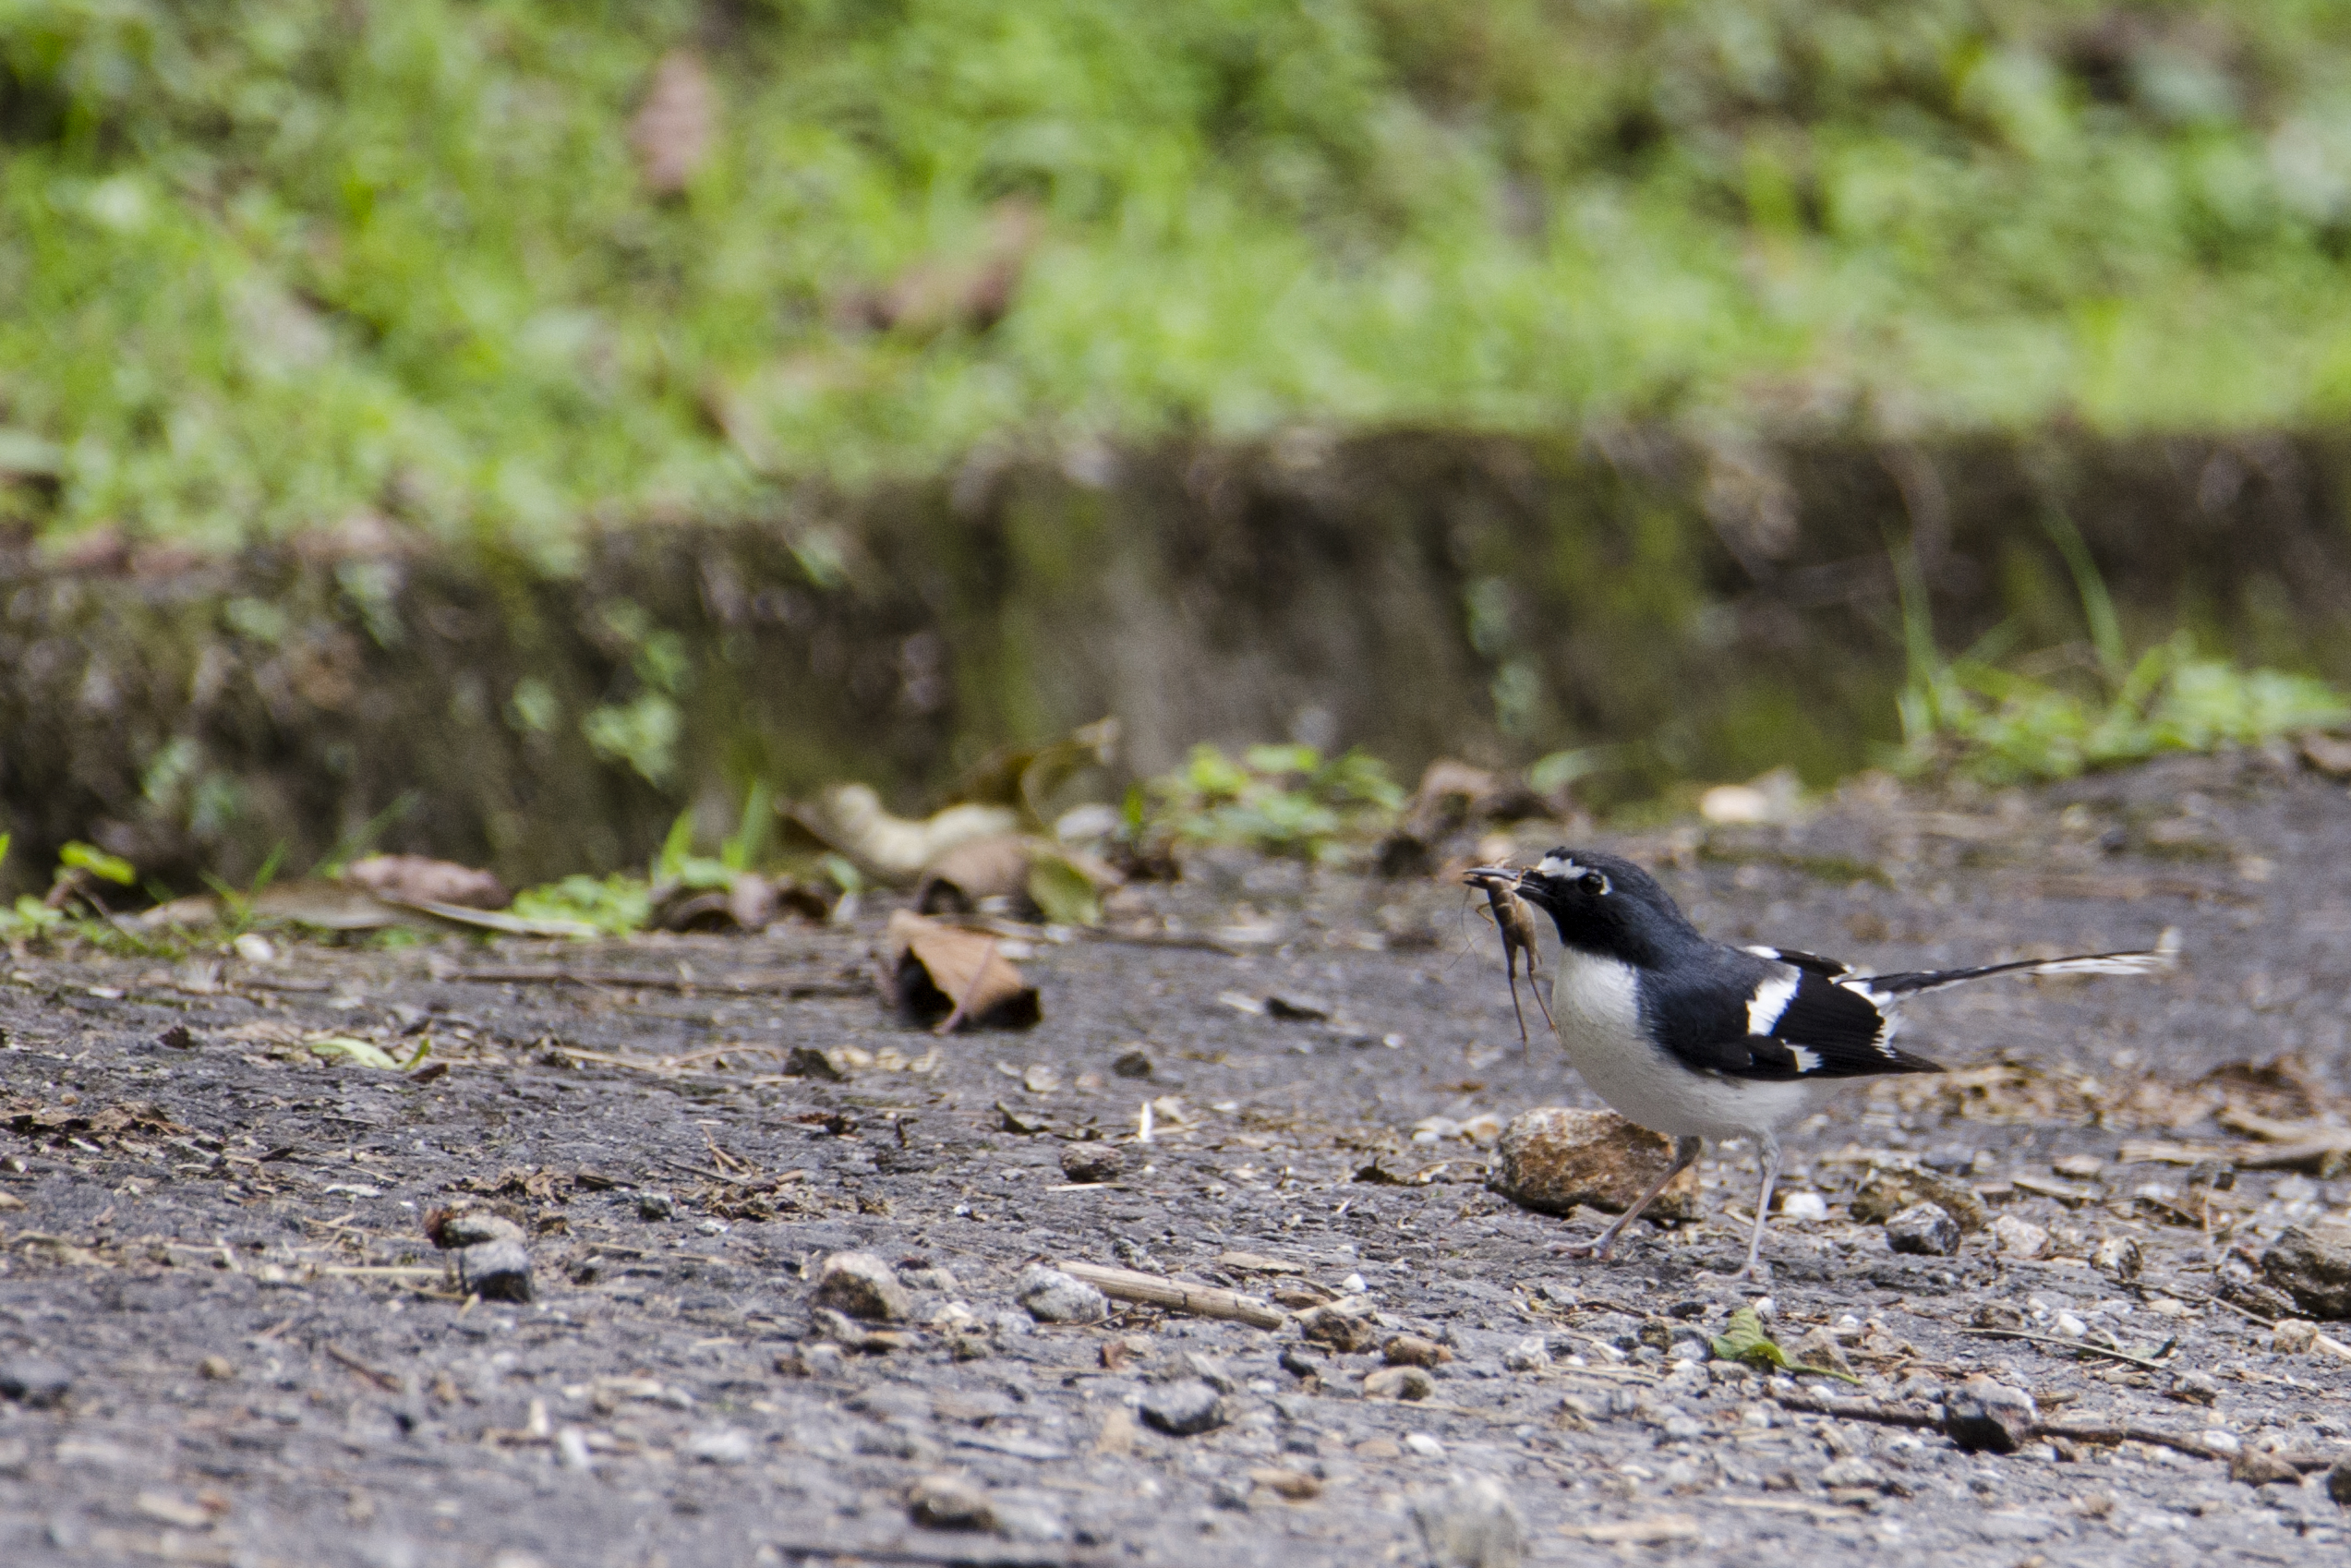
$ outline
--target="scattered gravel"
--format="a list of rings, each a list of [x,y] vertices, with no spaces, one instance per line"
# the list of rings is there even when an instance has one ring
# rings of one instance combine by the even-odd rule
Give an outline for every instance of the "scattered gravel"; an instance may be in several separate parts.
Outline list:
[[[922,1563],[1502,1564],[1612,1551],[1851,1566],[1927,1552],[1957,1568],[2340,1556],[2351,1481],[2351,1331],[2264,1260],[2341,1245],[2351,1183],[2324,1170],[2236,1169],[2224,1110],[2311,1123],[2345,1109],[2345,949],[2351,945],[2351,795],[2251,757],[2100,778],[2042,794],[1904,801],[1869,785],[1802,825],[1606,839],[1654,866],[1710,933],[1823,950],[1887,970],[2143,942],[2176,924],[2188,959],[2175,980],[1988,984],[1918,1000],[1903,1038],[1957,1070],[1855,1088],[1787,1139],[1788,1188],[1822,1202],[1767,1229],[1768,1283],[1734,1282],[1757,1177],[1752,1148],[1716,1149],[1691,1173],[1688,1218],[1634,1229],[1608,1265],[1565,1255],[1606,1212],[1535,1213],[1486,1187],[1496,1129],[1534,1107],[1593,1108],[1551,1046],[1521,1047],[1491,934],[1445,884],[1378,882],[1204,850],[1182,884],[1111,894],[1114,928],[1151,941],[1025,939],[1045,1018],[1033,1031],[936,1036],[897,1023],[863,992],[887,899],[846,926],[603,943],[328,947],[276,934],[247,952],[14,953],[0,968],[0,1562],[619,1563],[631,1568],[855,1558]],[[1108,1300],[1094,1321],[1032,1315],[1029,1269],[1104,1263],[1281,1310],[1275,1329]],[[1856,1382],[1712,1359],[1710,1341],[1747,1305],[1792,1363],[1843,1358]],[[527,1252],[530,1300],[462,1290],[449,1260],[482,1245]],[[1963,1234],[1952,1253],[1893,1251],[1887,1224],[1919,1201],[1943,1207]],[[308,1049],[341,1036],[447,1068],[419,1080]],[[1328,1019],[1241,1011],[1224,995],[1327,998]],[[1468,1526],[1499,1497],[1515,1546]],[[1118,1168],[1084,1181],[1074,1151],[1108,1149]],[[834,1077],[782,1071],[804,1049]]]

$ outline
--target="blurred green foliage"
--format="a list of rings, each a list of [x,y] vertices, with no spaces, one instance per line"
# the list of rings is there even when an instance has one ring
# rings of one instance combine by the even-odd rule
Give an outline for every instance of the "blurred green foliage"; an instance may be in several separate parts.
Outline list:
[[[1148,6],[1081,0],[0,0],[0,521],[62,534],[103,522],[219,547],[375,510],[445,533],[494,535],[559,564],[582,521],[779,509],[784,486],[930,474],[983,446],[1069,453],[1178,432],[1248,438],[1299,421],[1513,428],[1632,416],[1905,432],[2079,419],[2100,428],[2227,427],[2336,417],[2351,404],[2351,8],[2313,0],[2096,5],[2069,0],[1181,0]],[[684,49],[706,64],[708,90],[632,144],[632,124],[664,57]],[[1027,265],[1006,311],[971,304],[974,266],[1018,251]],[[657,772],[659,739],[636,721],[613,744]],[[665,193],[639,166],[659,143],[684,171]],[[685,158],[698,114],[711,129],[706,157]]]
[[[2073,777],[2090,769],[2140,761],[2164,752],[2210,753],[2227,745],[2255,745],[2307,730],[2337,728],[2351,720],[2351,697],[2319,678],[2268,669],[2245,669],[2227,660],[2199,657],[2186,635],[2148,651],[2119,681],[2085,690],[2033,680],[1974,657],[1956,660],[1911,683],[1899,704],[1907,740],[1900,764],[1910,773],[1951,768],[1991,784],[2007,784]]]
[[[1236,760],[1210,743],[1195,746],[1184,766],[1150,782],[1128,801],[1128,834],[1140,842],[1163,835],[1179,840],[1242,845],[1268,852],[1320,860],[1343,853],[1346,843],[1387,826],[1407,798],[1382,761],[1356,750],[1326,761],[1315,748],[1293,744],[1250,746]]]

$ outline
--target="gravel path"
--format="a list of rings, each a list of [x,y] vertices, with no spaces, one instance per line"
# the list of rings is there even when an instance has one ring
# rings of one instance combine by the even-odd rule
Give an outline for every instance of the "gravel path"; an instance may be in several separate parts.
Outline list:
[[[1915,1550],[1955,1563],[2308,1561],[2344,1550],[2323,1478],[2254,1487],[2193,1448],[2351,1450],[2351,1362],[2277,1351],[2263,1325],[2210,1297],[2246,1250],[2351,1203],[2351,1182],[2249,1169],[2219,1191],[2189,1180],[2200,1146],[2241,1147],[2212,1116],[2226,1102],[2292,1120],[2346,1104],[2344,956],[2351,942],[2351,801],[2340,786],[2257,757],[2169,765],[2028,796],[1916,799],[1860,786],[1802,826],[1594,836],[1656,866],[1710,933],[1834,952],[1887,969],[2149,942],[2176,925],[2188,958],[2175,979],[1982,985],[1917,1005],[1908,1042],[1971,1071],[1856,1091],[1791,1140],[1790,1191],[1826,1199],[1827,1219],[1773,1224],[1767,1325],[1785,1345],[1824,1329],[1861,1381],[1769,1381],[1702,1349],[1761,1290],[1734,1286],[1753,1151],[1712,1153],[1705,1223],[1641,1232],[1610,1266],[1561,1255],[1594,1221],[1525,1213],[1482,1186],[1492,1128],[1532,1105],[1591,1104],[1547,1043],[1521,1051],[1492,935],[1459,891],[1202,855],[1184,883],[1122,894],[1116,920],[1158,940],[1039,942],[1021,963],[1043,998],[1041,1027],[938,1039],[890,1020],[869,994],[878,910],[850,927],[590,945],[437,942],[388,949],[284,943],[271,959],[16,953],[0,975],[0,1562],[448,1564],[1424,1562],[1431,1536],[1480,1562],[1471,1526],[1503,1499],[1535,1562],[1613,1557],[1872,1563]],[[1899,1255],[1845,1207],[1871,1164],[1903,1154],[1978,1188],[1994,1215],[2047,1234],[2038,1259],[1983,1230],[1953,1258]],[[1041,1258],[1160,1272],[1282,1306],[1279,1330],[1124,1305],[1106,1322],[1039,1322],[1020,1304],[1022,1270]],[[2177,1434],[2184,1444],[2038,1441],[2009,1455],[1964,1453],[1936,1429],[1807,1411],[1856,1397],[1912,1416],[1976,1372],[2031,1392],[2046,1418]],[[519,1224],[535,1260],[535,1300],[466,1299],[424,1232],[429,1211],[465,1203]],[[1406,1333],[1447,1352],[1408,1400],[1366,1396],[1381,1356],[1301,1338],[1300,1314],[1360,1297],[1373,1344]],[[812,1292],[827,1257],[875,1254],[901,1321],[827,1317]],[[428,1082],[310,1050],[335,1036],[448,1066]],[[1061,1160],[1110,1147],[1113,1180],[1069,1181]],[[2135,1283],[2088,1260],[2116,1237],[2140,1249]],[[2154,1368],[1979,1329],[2106,1343]],[[2205,1076],[2291,1052],[2309,1070]]]

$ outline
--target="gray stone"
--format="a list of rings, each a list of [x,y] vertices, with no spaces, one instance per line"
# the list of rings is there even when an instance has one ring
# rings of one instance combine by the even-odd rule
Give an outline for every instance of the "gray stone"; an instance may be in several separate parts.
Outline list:
[[[532,1264],[528,1251],[517,1242],[496,1239],[458,1248],[452,1257],[460,1289],[487,1300],[529,1302],[533,1297]]]
[[[2351,1247],[2333,1237],[2322,1238],[2299,1226],[2287,1226],[2261,1259],[2261,1271],[2267,1285],[2289,1297],[2303,1312],[2313,1318],[2332,1321],[2351,1318]]]
[[[637,1208],[640,1218],[648,1221],[665,1221],[674,1217],[676,1200],[669,1192],[657,1190],[646,1190],[637,1194]]]
[[[1060,1271],[1034,1263],[1022,1271],[1016,1284],[1016,1298],[1037,1321],[1074,1323],[1101,1321],[1108,1316],[1107,1299],[1100,1290]]]
[[[910,1293],[886,1263],[873,1254],[850,1251],[832,1254],[823,1261],[811,1299],[814,1306],[832,1309],[848,1316],[870,1321],[900,1321],[908,1318],[912,1306]]]
[[[1185,1380],[1157,1386],[1143,1394],[1138,1409],[1145,1424],[1174,1436],[1194,1436],[1222,1425],[1228,1418],[1222,1397],[1208,1383],[1195,1380]]]
[[[987,1493],[981,1487],[956,1476],[938,1475],[922,1478],[914,1483],[908,1494],[909,1515],[916,1524],[935,1529],[988,1531],[996,1528],[996,1515]]]
[[[1113,1181],[1122,1174],[1125,1161],[1122,1151],[1115,1144],[1100,1141],[1068,1143],[1061,1152],[1060,1165],[1066,1178],[1070,1182],[1092,1184]]]
[[[1867,1460],[1856,1456],[1835,1460],[1823,1467],[1818,1478],[1823,1486],[1829,1489],[1878,1489],[1884,1485],[1883,1474]]]
[[[2125,1284],[2135,1282],[2140,1275],[2143,1265],[2142,1254],[2137,1243],[2129,1237],[2113,1236],[2101,1241],[2093,1252],[2092,1260],[2094,1267]]]
[[[2209,1373],[2192,1369],[2183,1369],[2175,1373],[2165,1392],[2168,1397],[2185,1403],[2211,1405],[2216,1402],[2219,1392],[2217,1381]]]
[[[514,1222],[489,1211],[469,1211],[448,1215],[440,1221],[432,1235],[438,1247],[451,1249],[500,1241],[520,1244],[524,1240],[524,1230]]]
[[[722,1466],[734,1466],[749,1463],[755,1454],[755,1444],[750,1433],[736,1428],[717,1428],[693,1434],[683,1445],[684,1456],[692,1460]]]
[[[1848,1209],[1855,1222],[1880,1224],[1919,1203],[1935,1203],[1955,1221],[1963,1234],[1974,1234],[1989,1223],[1989,1213],[1981,1197],[1969,1185],[1921,1166],[1906,1164],[1874,1168],[1857,1190]]]
[[[1406,1365],[1383,1367],[1368,1374],[1363,1381],[1364,1394],[1368,1398],[1413,1401],[1425,1399],[1435,1392],[1435,1381],[1429,1372],[1420,1367]]]
[[[1503,1364],[1508,1370],[1525,1372],[1547,1369],[1553,1364],[1544,1338],[1539,1335],[1532,1335],[1519,1341],[1504,1352]]]
[[[1176,1369],[1178,1375],[1199,1379],[1223,1393],[1231,1393],[1236,1391],[1238,1384],[1226,1366],[1215,1357],[1197,1350],[1186,1350],[1178,1357]]]
[[[1958,1252],[1962,1235],[1958,1222],[1939,1204],[1923,1200],[1905,1208],[1887,1220],[1885,1227],[1890,1249],[1899,1253],[1948,1257]]]
[[[1983,1377],[1973,1377],[1947,1393],[1943,1430],[1959,1447],[1971,1452],[2015,1453],[2031,1438],[2038,1420],[2038,1410],[2029,1394]]]
[[[1307,1309],[1296,1321],[1302,1338],[1328,1345],[1342,1353],[1360,1353],[1369,1351],[1379,1343],[1379,1328],[1368,1316],[1340,1310],[1335,1305],[1322,1305]]]
[[[2351,1506],[2351,1456],[2335,1461],[2324,1474],[2323,1484],[2328,1497],[2339,1505]]]
[[[74,1375],[61,1365],[35,1357],[18,1357],[0,1364],[0,1397],[33,1408],[53,1408],[61,1404],[71,1387]]]
[[[1412,1499],[1411,1511],[1433,1568],[1519,1568],[1525,1554],[1525,1528],[1501,1483],[1489,1477],[1465,1478],[1444,1489],[1421,1492]]]

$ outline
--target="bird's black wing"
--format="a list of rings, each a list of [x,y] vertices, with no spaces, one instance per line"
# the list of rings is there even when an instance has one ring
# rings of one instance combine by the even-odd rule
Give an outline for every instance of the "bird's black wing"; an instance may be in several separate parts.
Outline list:
[[[1766,946],[1750,946],[1743,951],[1771,960],[1788,964],[1827,979],[1835,979],[1851,972],[1851,966],[1842,961],[1801,950]]]
[[[1871,997],[1846,983],[1779,961],[1740,952],[1746,963],[1718,962],[1652,977],[1645,991],[1646,1020],[1664,1047],[1690,1066],[1733,1077],[1781,1081],[1944,1070],[1937,1064],[1892,1046],[1890,1018]]]

